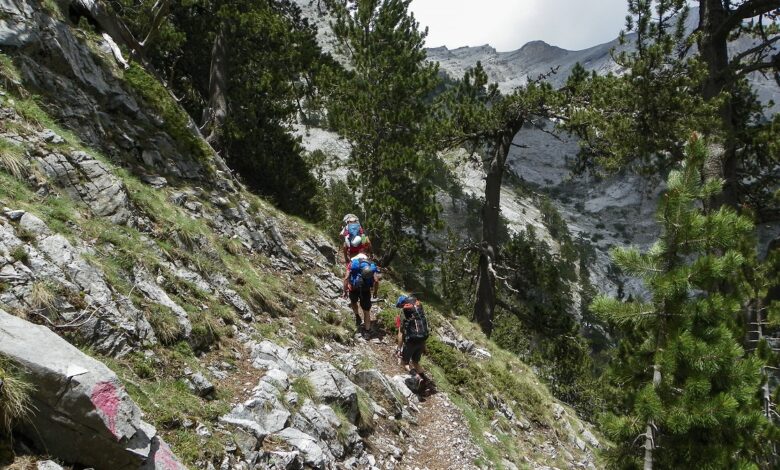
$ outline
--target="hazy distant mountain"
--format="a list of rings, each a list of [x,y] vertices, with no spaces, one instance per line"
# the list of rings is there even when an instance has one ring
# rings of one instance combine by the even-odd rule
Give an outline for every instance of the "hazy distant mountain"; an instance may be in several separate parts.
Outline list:
[[[620,73],[620,68],[612,59],[611,50],[629,50],[633,48],[633,35],[629,35],[627,45],[620,45],[618,39],[578,51],[567,50],[539,41],[531,41],[515,51],[499,52],[489,45],[456,48],[451,50],[444,46],[427,49],[429,60],[439,62],[442,71],[453,78],[461,78],[465,71],[480,61],[493,82],[498,83],[501,92],[507,92],[524,83],[530,78],[535,78],[557,67],[558,72],[549,79],[555,85],[562,86],[577,61],[588,70],[594,70],[601,75],[611,72]],[[763,102],[773,101],[780,102],[780,88],[773,79],[754,72],[749,79]],[[755,43],[749,38],[741,38],[730,45],[732,55],[748,49]],[[691,32],[696,26],[698,19],[698,8],[692,8],[686,25]],[[773,112],[780,111],[780,106],[775,105]]]

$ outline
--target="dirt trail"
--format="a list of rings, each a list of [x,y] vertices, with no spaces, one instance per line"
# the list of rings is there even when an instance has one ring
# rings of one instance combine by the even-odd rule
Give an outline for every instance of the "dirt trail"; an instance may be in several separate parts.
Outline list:
[[[480,448],[475,445],[466,421],[460,410],[452,403],[447,393],[439,392],[420,401],[417,395],[412,396],[411,402],[420,411],[415,414],[417,425],[410,426],[402,439],[397,435],[393,436],[396,445],[403,453],[403,457],[395,468],[414,470],[476,469],[475,460],[483,454]],[[359,341],[360,348],[373,357],[379,370],[389,377],[406,374],[405,370],[397,362],[394,355],[395,347],[394,338],[388,335],[381,338],[367,341]],[[380,432],[377,441],[383,440]]]

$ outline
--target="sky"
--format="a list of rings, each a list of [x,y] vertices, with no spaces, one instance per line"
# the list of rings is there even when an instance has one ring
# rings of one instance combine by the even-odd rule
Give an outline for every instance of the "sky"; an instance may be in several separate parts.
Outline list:
[[[489,44],[499,51],[509,51],[517,49],[531,40],[542,40],[553,45],[572,50],[580,50],[615,39],[624,25],[627,8],[625,0],[412,0],[411,9],[422,28],[429,27],[429,34],[426,40],[427,48],[445,45],[450,49],[463,46],[475,46]]]

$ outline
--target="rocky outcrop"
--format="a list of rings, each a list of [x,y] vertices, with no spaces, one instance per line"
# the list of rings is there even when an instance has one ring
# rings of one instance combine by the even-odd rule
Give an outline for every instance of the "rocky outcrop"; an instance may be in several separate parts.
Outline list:
[[[87,356],[45,327],[33,324],[0,310],[0,355],[18,365],[34,387],[31,398],[34,411],[27,421],[21,423],[20,428],[25,436],[49,454],[67,462],[102,468],[134,470],[140,468],[166,470],[184,469],[165,443],[156,434],[155,428],[141,420],[141,412],[127,394],[117,376],[101,363]]]
[[[0,294],[0,303],[64,330],[73,331],[86,343],[102,353],[121,356],[144,343],[153,344],[157,340],[151,327],[142,314],[127,297],[117,293],[108,285],[102,272],[84,258],[91,251],[79,242],[72,242],[60,234],[53,233],[36,215],[25,212],[17,224],[0,216],[0,278],[7,287]]]
[[[113,223],[122,224],[126,223],[130,217],[129,204],[126,189],[121,181],[112,174],[105,164],[82,151],[72,152],[51,152],[36,159],[50,180],[62,188],[73,198],[83,200],[85,204],[89,206],[94,214],[98,216],[108,217]]]
[[[358,388],[346,375],[328,363],[309,360],[269,341],[264,341],[253,348],[253,366],[267,371],[252,391],[249,399],[237,405],[226,415],[219,419],[223,424],[233,426],[252,437],[242,447],[245,461],[250,464],[260,462],[280,468],[295,468],[306,465],[316,468],[332,468],[349,457],[361,457],[364,446],[355,426],[358,416],[357,396]],[[346,419],[340,419],[334,408],[341,411]],[[301,393],[312,394],[303,397]],[[292,453],[285,452],[292,447]]]

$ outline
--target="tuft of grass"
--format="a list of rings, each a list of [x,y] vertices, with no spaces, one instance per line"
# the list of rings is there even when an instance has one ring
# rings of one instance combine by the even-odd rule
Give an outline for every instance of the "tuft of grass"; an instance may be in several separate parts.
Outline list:
[[[310,381],[305,377],[298,377],[292,381],[291,385],[291,389],[296,392],[301,399],[301,401],[306,398],[308,398],[314,401],[316,400],[316,391],[314,387]]]
[[[181,338],[183,332],[176,316],[168,307],[156,304],[151,304],[145,310],[145,316],[155,333],[155,334],[162,345],[171,345]]]
[[[16,178],[21,180],[28,175],[28,169],[24,155],[23,149],[19,146],[3,138],[0,138],[0,167]]]
[[[38,280],[33,283],[28,301],[32,307],[37,310],[53,310],[55,306],[56,297],[56,288],[48,281],[44,281]]]
[[[211,315],[210,312],[198,309],[196,311],[185,304],[184,308],[188,310],[190,321],[192,325],[192,330],[189,342],[194,350],[199,351],[208,350],[211,345],[217,342],[224,333],[223,328],[218,319]]]
[[[342,315],[334,310],[327,310],[323,316],[323,320],[327,323],[331,325],[340,326],[344,320]]]
[[[21,263],[27,264],[29,261],[29,255],[24,245],[20,244],[11,249],[9,254],[14,261],[23,262]]]
[[[245,249],[243,245],[239,240],[234,238],[223,240],[222,245],[225,250],[229,253],[235,256],[240,256],[245,253]]]
[[[374,414],[373,407],[371,404],[371,400],[367,393],[361,389],[358,389],[357,394],[357,398],[358,412],[356,425],[361,433],[367,433],[373,431],[376,426],[376,423],[374,419]]]
[[[306,335],[302,340],[302,345],[304,350],[310,350],[315,349],[318,345],[317,340],[313,337],[309,335]]]
[[[34,389],[32,385],[26,381],[21,371],[17,367],[4,357],[0,356],[0,396],[0,434],[10,435],[11,428],[15,423],[25,419],[33,410],[31,403],[30,396]]]
[[[343,445],[347,444],[349,437],[349,431],[352,426],[352,424],[343,408],[340,406],[333,406],[332,408],[339,420],[340,424],[337,429],[337,438],[339,442]]]

